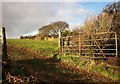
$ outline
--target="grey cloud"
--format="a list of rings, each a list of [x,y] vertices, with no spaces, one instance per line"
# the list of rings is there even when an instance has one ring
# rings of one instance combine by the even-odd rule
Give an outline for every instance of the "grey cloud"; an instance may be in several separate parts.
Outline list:
[[[54,21],[61,20],[68,21],[73,20],[77,20],[77,17],[80,15],[84,14],[86,9],[81,8],[77,8],[75,7],[75,3],[63,3],[47,2],[37,2],[39,3],[35,2],[3,2],[2,5],[2,25],[6,27],[7,33],[7,37],[10,38],[15,38],[19,37],[19,36],[36,30],[42,26]]]
[[[2,2],[0,2],[0,28],[2,25]]]
[[[3,0],[3,2],[118,2],[120,0]]]

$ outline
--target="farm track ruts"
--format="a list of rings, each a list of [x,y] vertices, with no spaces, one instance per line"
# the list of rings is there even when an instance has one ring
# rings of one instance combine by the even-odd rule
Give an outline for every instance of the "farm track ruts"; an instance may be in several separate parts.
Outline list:
[[[85,83],[94,82],[108,82],[108,81],[112,83],[114,83],[114,81],[99,74],[90,73],[85,71],[86,70],[79,69],[73,66],[68,66],[67,64],[60,62],[62,61],[56,60],[47,56],[43,56],[41,51],[33,51],[27,48],[25,48],[17,46],[11,46],[9,45],[7,46],[8,50],[8,55],[12,56],[11,55],[11,52],[15,53],[13,52],[15,52],[20,55],[24,55],[25,57],[24,56],[24,61],[23,61],[16,59],[12,59],[10,60],[17,61],[18,65],[20,65],[22,68],[24,65],[24,69],[30,73],[30,74],[34,74],[33,73],[34,72],[38,73],[33,75],[35,76],[34,77],[38,78],[35,80],[38,82],[43,81],[48,83],[49,82],[54,82],[52,81],[57,82],[65,81],[70,82],[78,82],[76,83],[83,82],[87,82]],[[36,66],[34,69],[32,66],[32,65],[27,63],[26,60],[30,60],[32,59],[39,59],[39,60],[44,62],[42,63],[49,63],[54,65],[52,66],[56,66],[63,69],[64,70],[70,71],[71,73],[76,74],[80,74],[76,76],[77,75],[71,75],[70,77],[70,74],[65,75],[65,74],[50,74],[50,72],[46,72],[42,70],[41,69],[41,73],[39,69],[37,70]]]

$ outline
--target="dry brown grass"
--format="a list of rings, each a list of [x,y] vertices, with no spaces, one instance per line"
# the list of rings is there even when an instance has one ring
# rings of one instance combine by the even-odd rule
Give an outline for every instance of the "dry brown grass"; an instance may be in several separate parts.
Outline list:
[[[83,26],[81,26],[82,30],[83,33],[87,33],[88,34],[89,33],[90,34],[102,32],[115,32],[120,35],[120,27],[119,29],[120,23],[120,13],[114,13],[110,15],[106,13],[101,13],[100,15],[96,16],[89,16],[86,20]]]

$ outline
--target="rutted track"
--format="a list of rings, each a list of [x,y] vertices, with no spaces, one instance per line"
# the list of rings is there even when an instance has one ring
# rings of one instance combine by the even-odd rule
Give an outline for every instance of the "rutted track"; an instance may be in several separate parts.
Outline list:
[[[23,48],[19,46],[13,46],[9,45],[7,46],[8,48],[8,54],[11,60],[15,61],[22,67],[24,67],[24,69],[35,77],[37,82],[43,81],[46,82],[62,82],[60,81],[66,82],[64,81],[71,82],[88,82],[86,83],[93,82],[114,82],[114,81],[99,74],[89,73],[84,70],[83,70],[79,68],[77,68],[73,66],[68,66],[67,64],[60,62],[62,61],[56,60],[47,56],[43,56],[41,51],[40,50],[38,51],[33,51],[27,48]],[[53,72],[54,73],[47,71],[49,72],[46,72],[47,70],[44,71],[44,69],[38,69],[38,67],[33,67],[29,62],[28,64],[27,60],[31,60],[33,59],[37,61],[42,61],[44,66],[44,63],[48,64],[48,67],[52,68],[52,66],[55,66],[56,68],[64,70],[69,72],[69,74],[65,74],[64,72],[64,74]],[[11,57],[13,53],[17,53],[17,54],[25,56],[23,58],[19,60],[14,58],[11,58]],[[35,72],[38,74],[33,73]]]

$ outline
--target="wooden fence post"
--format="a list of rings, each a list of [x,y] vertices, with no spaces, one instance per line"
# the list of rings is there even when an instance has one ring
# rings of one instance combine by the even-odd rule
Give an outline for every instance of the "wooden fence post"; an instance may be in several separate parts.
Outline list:
[[[58,42],[59,54],[61,54],[61,31],[59,29],[59,35]]]
[[[7,54],[7,50],[6,41],[6,37],[5,28],[3,26],[1,29],[1,35],[2,33],[1,37],[2,51],[2,82],[4,83],[6,80],[6,75],[9,73],[7,72],[11,72],[11,61],[12,60],[8,59]]]
[[[1,38],[2,48],[2,60],[8,59],[7,58],[7,50],[6,43],[6,39],[5,28],[3,26],[1,29],[2,34]]]

